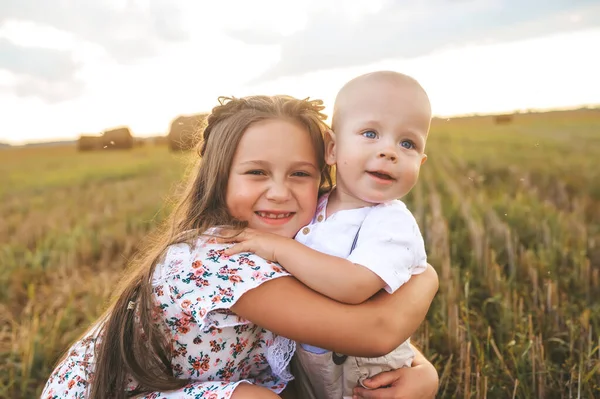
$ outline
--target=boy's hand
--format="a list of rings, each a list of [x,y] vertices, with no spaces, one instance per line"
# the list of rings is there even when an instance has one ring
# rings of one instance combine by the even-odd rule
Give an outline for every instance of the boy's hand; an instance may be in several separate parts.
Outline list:
[[[291,239],[270,233],[260,232],[247,227],[238,235],[229,240],[225,240],[225,242],[235,242],[235,244],[225,250],[225,254],[230,256],[238,253],[247,252],[253,253],[267,260],[278,262],[276,254],[278,246],[281,251],[281,246],[285,244],[286,240],[291,240]]]

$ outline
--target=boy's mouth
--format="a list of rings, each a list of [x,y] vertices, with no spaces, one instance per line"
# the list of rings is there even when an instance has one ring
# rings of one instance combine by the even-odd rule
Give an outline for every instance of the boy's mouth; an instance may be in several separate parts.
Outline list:
[[[382,171],[367,171],[367,173],[375,177],[383,180],[387,180],[391,181],[395,180],[392,176]]]

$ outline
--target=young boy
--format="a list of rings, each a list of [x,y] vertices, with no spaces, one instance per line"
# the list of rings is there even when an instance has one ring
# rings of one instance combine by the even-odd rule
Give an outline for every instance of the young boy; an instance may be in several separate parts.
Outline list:
[[[237,238],[241,241],[228,250],[229,254],[249,251],[278,262],[299,280],[316,291],[341,302],[355,304],[363,302],[382,289],[392,293],[409,280],[412,275],[423,272],[427,266],[424,242],[415,219],[400,199],[417,183],[420,167],[428,159],[424,151],[431,119],[431,109],[428,97],[422,87],[413,78],[395,72],[381,71],[360,76],[347,83],[337,95],[334,108],[332,126],[326,152],[327,163],[336,166],[336,185],[330,193],[321,197],[314,219],[298,233],[295,241],[249,230]],[[352,388],[380,372],[411,365],[414,355],[408,340],[391,353],[381,358],[350,358],[308,345],[302,345],[296,353],[303,373],[308,379],[317,398],[352,397]]]

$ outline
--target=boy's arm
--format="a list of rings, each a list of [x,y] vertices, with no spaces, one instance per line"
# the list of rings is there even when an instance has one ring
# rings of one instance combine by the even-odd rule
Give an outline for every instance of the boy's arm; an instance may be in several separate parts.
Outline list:
[[[277,262],[287,269],[292,275],[312,289],[337,301],[352,304],[362,303],[383,288],[391,294],[408,280],[410,276],[426,270],[426,258],[424,244],[416,221],[403,204],[399,202],[387,207],[373,208],[363,222],[355,248],[347,259],[331,256],[312,249],[292,239],[273,234],[247,229],[234,238],[239,242],[225,251],[226,255],[242,252],[252,252],[264,258]]]
[[[235,237],[236,244],[226,250],[224,254],[229,255],[244,252],[251,252],[261,257],[278,263],[300,281],[310,288],[332,299],[349,304],[357,304],[363,302],[385,287],[385,283],[377,274],[366,268],[339,257],[328,255],[312,249],[292,239],[269,233],[260,232],[252,229],[246,229]]]
[[[276,244],[274,254],[274,260],[280,264],[295,277],[310,288],[337,301],[350,304],[362,303],[387,285],[376,273],[367,268],[342,258],[325,254],[310,248],[292,239],[287,238]]]

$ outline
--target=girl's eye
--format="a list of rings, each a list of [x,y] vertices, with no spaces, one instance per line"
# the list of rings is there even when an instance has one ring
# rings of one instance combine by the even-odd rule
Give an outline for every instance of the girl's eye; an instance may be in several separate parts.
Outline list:
[[[408,149],[414,149],[415,147],[415,143],[410,140],[402,140],[400,144],[403,148]]]
[[[377,138],[377,133],[373,131],[366,131],[362,133],[363,136],[370,139],[374,139]]]
[[[247,172],[246,173],[246,174],[251,175],[263,175],[265,174],[264,171],[260,170],[251,170]]]
[[[309,177],[312,175],[309,173],[301,171],[298,171],[300,172],[295,172],[291,175],[298,177]]]

